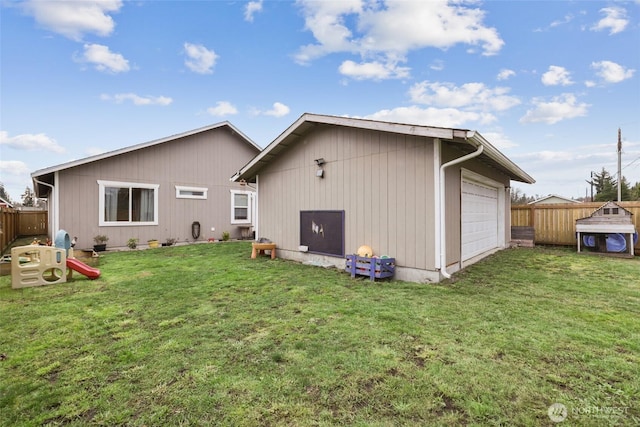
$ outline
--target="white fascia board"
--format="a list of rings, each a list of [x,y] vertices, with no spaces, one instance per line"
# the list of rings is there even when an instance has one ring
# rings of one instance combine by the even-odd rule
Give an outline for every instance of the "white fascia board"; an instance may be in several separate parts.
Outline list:
[[[216,124],[207,126],[166,137],[134,145],[77,160],[38,170],[30,174],[32,179],[43,175],[101,160],[115,156],[131,152],[138,150],[196,134],[218,128],[226,126],[239,135],[248,143],[258,150],[262,150],[259,146],[229,122],[225,121]]]
[[[532,184],[536,182],[534,178],[529,175],[492,145],[480,134],[474,131],[469,131],[467,134],[467,139],[472,141],[477,145],[484,145],[485,148],[484,153],[503,167],[519,177],[524,183]]]
[[[606,234],[615,233],[632,233],[636,232],[634,224],[576,224],[576,232],[585,233],[608,233]]]
[[[434,138],[449,140],[453,139],[456,133],[466,134],[466,130],[432,127],[379,121],[366,119],[323,115],[304,113],[291,125],[254,158],[229,179],[232,181],[236,181],[242,176],[251,170],[283,142],[293,134],[305,123],[311,123],[335,125],[361,129]]]

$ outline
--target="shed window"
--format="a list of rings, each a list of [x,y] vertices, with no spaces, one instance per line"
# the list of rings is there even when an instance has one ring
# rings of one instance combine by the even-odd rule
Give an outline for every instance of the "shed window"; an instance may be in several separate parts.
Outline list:
[[[158,225],[158,191],[159,185],[134,183],[103,181],[99,181],[99,226],[146,225]]]
[[[194,187],[179,186],[175,185],[176,193],[176,198],[199,199],[206,200],[207,198],[208,188]]]
[[[231,190],[231,224],[251,224],[252,212],[251,201],[252,203],[252,192],[246,191]]]

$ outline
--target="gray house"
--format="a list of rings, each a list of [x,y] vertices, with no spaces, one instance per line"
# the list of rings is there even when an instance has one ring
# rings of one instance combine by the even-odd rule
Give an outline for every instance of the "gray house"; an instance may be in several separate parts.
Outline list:
[[[304,114],[261,152],[231,178],[237,182],[249,182],[257,188],[258,212],[256,235],[276,242],[278,257],[344,267],[345,255],[355,253],[361,245],[370,245],[375,255],[386,255],[396,259],[396,278],[418,282],[435,282],[496,251],[506,247],[510,240],[510,180],[533,184],[534,180],[475,131],[394,123],[312,114]]]
[[[142,245],[152,238],[162,241],[169,238],[185,241],[219,239],[225,230],[233,237],[241,237],[243,231],[250,230],[253,219],[253,189],[228,180],[234,172],[260,152],[261,148],[227,121],[183,133],[36,171],[31,174],[37,197],[47,198],[49,203],[49,231],[52,236],[61,229],[78,238],[77,248],[91,248],[95,235],[108,235],[110,247],[125,246],[128,239],[137,237]]]

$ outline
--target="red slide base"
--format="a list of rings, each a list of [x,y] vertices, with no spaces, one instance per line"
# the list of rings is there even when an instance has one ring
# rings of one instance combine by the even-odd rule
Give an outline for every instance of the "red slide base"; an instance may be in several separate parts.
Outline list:
[[[92,280],[99,278],[101,273],[99,269],[96,269],[74,258],[67,258],[66,263],[67,267],[79,273],[84,275]]]

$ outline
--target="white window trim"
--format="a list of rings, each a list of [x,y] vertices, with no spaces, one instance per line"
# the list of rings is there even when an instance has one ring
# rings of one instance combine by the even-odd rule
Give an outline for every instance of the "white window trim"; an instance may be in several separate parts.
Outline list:
[[[176,194],[176,198],[181,199],[195,199],[206,200],[208,196],[208,188],[201,187],[197,187],[183,186],[175,185]],[[201,192],[204,194],[202,195],[187,194],[190,192]]]
[[[110,181],[98,180],[99,188],[99,226],[133,226],[158,225],[158,220],[159,214],[158,210],[159,206],[159,184],[149,184],[128,182]],[[105,203],[105,187],[135,188],[154,189],[154,220],[152,221],[141,222],[121,221],[105,221],[104,215]]]
[[[252,199],[254,192],[252,191],[230,190],[231,196],[231,224],[239,224],[248,225],[252,224],[252,214],[253,216],[252,207]],[[235,220],[235,194],[244,194],[248,195],[247,211],[247,220]]]

